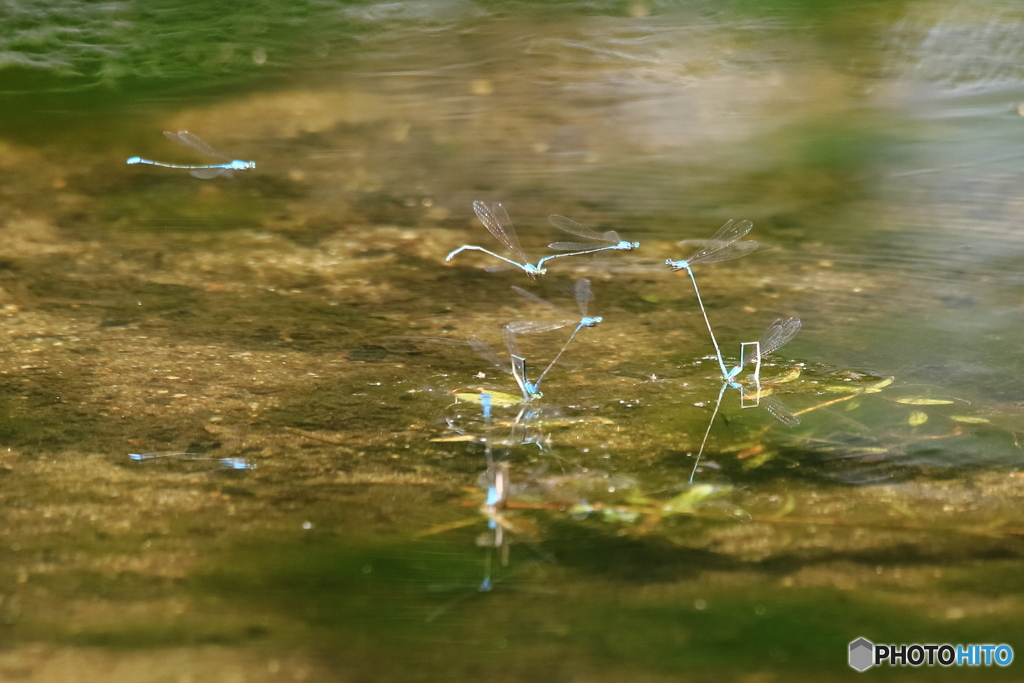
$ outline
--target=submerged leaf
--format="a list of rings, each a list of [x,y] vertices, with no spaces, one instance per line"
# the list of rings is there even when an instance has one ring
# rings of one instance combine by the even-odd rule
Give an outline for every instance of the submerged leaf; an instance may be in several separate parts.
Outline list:
[[[457,400],[478,404],[481,404],[483,394],[489,395],[492,406],[507,406],[521,404],[523,401],[522,397],[501,392],[491,391],[482,392],[467,390],[457,390],[454,394]]]
[[[802,373],[802,368],[798,367],[794,367],[785,371],[781,374],[773,378],[762,380],[766,383],[779,384],[793,381],[799,378]]]
[[[822,388],[826,391],[837,393],[878,393],[884,388],[888,386],[894,381],[894,377],[887,378],[867,385],[860,386],[855,384],[839,385],[827,385]]]
[[[778,512],[773,515],[774,517],[779,518],[783,517],[791,513],[796,507],[796,498],[792,493],[788,493],[783,507]]]
[[[708,484],[699,484],[691,487],[663,504],[662,511],[668,513],[691,513],[697,505],[713,497],[723,495],[732,489],[727,486],[716,486]]]
[[[953,404],[954,401],[946,399],[936,399],[924,397],[901,397],[894,400],[898,403],[910,405],[944,405]]]
[[[743,469],[746,470],[755,469],[762,466],[776,456],[777,452],[773,450],[765,450],[757,455],[746,460],[743,464]]]
[[[617,522],[634,523],[640,516],[640,512],[624,507],[607,507],[602,512],[603,520],[607,522]]]
[[[918,426],[927,422],[929,418],[927,414],[921,411],[913,411],[908,418],[908,424],[912,426]]]
[[[745,459],[761,454],[765,449],[764,444],[759,443],[745,449],[736,454],[737,459]]]
[[[631,505],[640,507],[647,506],[652,506],[657,504],[657,501],[649,497],[638,492],[630,492],[626,497],[626,502]]]

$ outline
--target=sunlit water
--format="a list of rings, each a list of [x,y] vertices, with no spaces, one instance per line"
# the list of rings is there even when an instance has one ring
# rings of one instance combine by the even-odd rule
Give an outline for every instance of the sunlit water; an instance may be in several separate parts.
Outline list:
[[[600,3],[549,5],[450,2],[176,7],[37,3],[14,6],[0,31],[0,197],[0,317],[7,346],[1,364],[0,680],[194,681],[627,680],[798,680],[849,675],[847,644],[859,636],[888,643],[1009,643],[1021,653],[1021,422],[1024,111],[1024,17],[1013,3],[770,4]],[[561,315],[510,290],[516,284],[572,312],[572,281],[590,278],[599,326],[582,330],[542,383],[543,398],[523,405],[516,383],[465,343],[476,336],[502,352],[502,324]],[[776,318],[800,317],[800,335],[764,360],[761,402],[750,379],[725,390],[689,277],[668,270],[729,219],[751,219],[760,248],[741,259],[693,267],[708,315],[728,364]],[[537,282],[520,271],[485,272],[496,260],[476,251],[443,258],[464,243],[506,254],[473,216],[474,200],[505,205],[534,264],[563,235],[546,221],[554,213],[642,242],[638,250],[552,260]],[[177,169],[124,164],[130,156],[188,165],[213,163],[160,134],[186,129],[256,169],[204,181]],[[519,338],[532,380],[557,353],[576,325]],[[937,667],[913,672],[934,680],[966,675]],[[1013,678],[1014,666],[966,673]],[[133,461],[128,455],[164,452],[189,455]]]

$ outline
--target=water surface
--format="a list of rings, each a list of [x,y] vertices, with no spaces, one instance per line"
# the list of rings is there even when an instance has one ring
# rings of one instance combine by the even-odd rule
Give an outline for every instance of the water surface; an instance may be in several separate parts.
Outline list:
[[[844,660],[848,642],[1007,643],[1018,650],[1021,618],[1021,299],[1022,16],[1012,3],[535,3],[431,2],[221,6],[23,3],[1,30],[0,320],[8,346],[1,362],[0,680],[639,680],[804,680],[856,675]],[[510,291],[515,284],[572,310],[565,287],[581,276],[591,279],[601,326],[584,330],[544,381],[542,400],[481,410],[478,391],[518,393],[514,383],[464,343],[474,335],[500,349],[503,323],[553,315]],[[752,219],[761,248],[743,259],[694,268],[717,337],[730,360],[778,317],[801,317],[801,334],[765,361],[763,386],[800,421],[791,427],[727,389],[710,429],[721,380],[689,279],[664,267],[730,219]],[[500,248],[473,216],[472,201],[503,202],[534,261],[560,236],[546,221],[553,212],[643,243],[638,251],[558,260],[537,283],[520,272],[485,272],[495,261],[473,251],[443,260],[462,243]],[[204,161],[166,140],[161,131],[189,130],[257,169],[230,179],[197,180],[183,171],[123,164],[131,155],[186,165]],[[520,339],[532,373],[556,354],[572,327]],[[190,452],[191,456],[135,462],[128,453]],[[933,667],[912,675],[943,680],[966,672]],[[1014,667],[969,672],[1012,679]],[[868,675],[896,678],[907,672],[882,667]],[[255,468],[224,469],[230,457]]]

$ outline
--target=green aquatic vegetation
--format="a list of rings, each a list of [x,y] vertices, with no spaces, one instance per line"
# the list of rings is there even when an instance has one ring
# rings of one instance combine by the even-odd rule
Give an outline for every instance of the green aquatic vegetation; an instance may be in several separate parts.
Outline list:
[[[714,498],[728,494],[732,490],[732,486],[727,486],[703,484],[698,484],[670,499],[659,507],[662,512],[670,514],[684,514],[694,512],[697,507]]]
[[[166,87],[206,88],[261,76],[286,54],[295,55],[295,61],[285,60],[290,69],[303,66],[294,50],[301,44],[322,43],[324,47],[343,48],[353,45],[357,36],[373,28],[373,21],[359,21],[351,14],[331,12],[309,3],[296,3],[283,7],[271,2],[228,3],[215,7],[158,1],[140,8],[125,6],[98,6],[85,2],[72,2],[50,7],[45,3],[23,3],[10,9],[12,13],[0,34],[0,42],[10,61],[4,89],[10,91],[23,71],[38,74],[35,80],[18,89],[28,93],[67,92],[104,86],[109,89],[128,82],[143,86],[161,82]],[[307,59],[316,55],[305,50]]]

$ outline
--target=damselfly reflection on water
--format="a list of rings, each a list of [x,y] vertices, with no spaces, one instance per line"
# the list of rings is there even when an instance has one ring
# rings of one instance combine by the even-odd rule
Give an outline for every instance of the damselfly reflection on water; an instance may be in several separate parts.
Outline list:
[[[254,161],[231,160],[230,156],[224,154],[211,146],[197,136],[187,131],[169,132],[165,130],[164,135],[168,138],[201,154],[210,158],[227,160],[227,163],[208,165],[181,165],[164,163],[146,159],[136,156],[125,160],[128,165],[143,164],[176,169],[185,169],[190,170],[190,175],[202,179],[208,179],[220,176],[233,178],[233,171],[245,171],[255,169],[256,165]]]
[[[514,416],[495,416],[489,419],[479,420],[476,411],[463,411],[456,408],[454,414],[444,416],[446,428],[455,434],[439,436],[430,440],[439,443],[477,443],[495,447],[515,448],[521,446],[535,446],[542,452],[554,455],[557,460],[561,460],[553,449],[555,432],[573,428],[584,424],[613,425],[612,421],[602,417],[569,415],[564,413],[560,407],[545,406],[535,403],[525,403],[513,395],[489,391],[484,392],[459,390],[456,394],[456,407],[461,403],[472,405],[479,404],[485,395],[495,407],[507,408],[516,405],[518,409]]]
[[[476,546],[485,548],[482,579],[469,590],[440,606],[429,614],[426,619],[428,623],[437,620],[471,598],[480,598],[482,593],[490,593],[501,586],[516,587],[505,582],[516,574],[533,566],[537,560],[520,562],[518,567],[510,572],[496,569],[509,567],[511,546],[514,535],[536,554],[537,558],[550,562],[554,559],[544,551],[530,543],[537,537],[537,528],[534,522],[528,518],[515,515],[507,510],[508,498],[513,489],[508,462],[494,460],[490,446],[486,450],[486,469],[477,477],[477,485],[485,491],[484,499],[478,510],[487,524],[487,531],[475,538]],[[459,528],[480,519],[476,518],[435,526],[419,535],[427,536]],[[494,577],[495,571],[500,571],[500,576]],[[498,557],[498,563],[494,562],[495,553]],[[538,590],[526,586],[526,590]]]
[[[542,380],[559,359],[582,328],[586,327],[591,328],[595,327],[603,321],[602,317],[589,317],[588,312],[588,303],[594,298],[590,286],[590,281],[584,278],[577,281],[574,290],[574,295],[581,314],[580,320],[565,318],[554,321],[517,321],[506,324],[505,328],[516,334],[527,333],[539,333],[561,328],[573,322],[577,323],[576,328],[560,350],[534,383],[535,388],[539,386]],[[560,313],[565,314],[561,309],[529,292],[518,287],[512,286],[515,291],[526,298],[549,307]]]
[[[676,261],[668,259],[664,262],[674,271],[686,270],[692,282],[696,296],[717,356],[723,378],[727,379],[729,375],[700,295],[696,280],[691,267],[703,263],[714,263],[741,257],[758,248],[758,243],[754,241],[737,242],[752,229],[753,224],[747,220],[736,223],[731,219],[718,230],[715,234],[693,253],[689,259]]]
[[[492,414],[492,404],[491,395],[486,392],[480,392],[480,402],[483,420],[486,422],[490,421]]]
[[[800,425],[800,419],[780,400],[773,396],[769,396],[758,384],[754,390],[753,398],[749,403],[746,387],[735,381],[723,381],[716,399],[714,408],[701,442],[691,474],[689,483],[692,484],[706,446],[709,435],[720,409],[724,394],[728,388],[734,388],[740,393],[740,409],[762,407],[781,423],[789,427]]]
[[[189,461],[216,462],[220,464],[223,469],[238,470],[252,470],[257,468],[255,461],[249,459],[236,457],[226,458],[211,457],[200,454],[184,452],[156,452],[144,454],[128,454],[133,461],[144,462],[161,459],[172,459]]]

